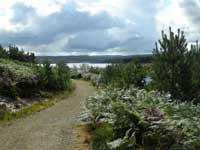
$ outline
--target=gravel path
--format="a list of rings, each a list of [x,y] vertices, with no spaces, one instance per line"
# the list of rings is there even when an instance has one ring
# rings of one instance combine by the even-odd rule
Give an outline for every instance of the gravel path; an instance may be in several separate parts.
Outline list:
[[[80,81],[76,81],[76,89],[69,97],[53,106],[43,111],[34,114],[34,115],[14,121],[9,125],[0,127],[0,150],[73,150],[73,136],[74,130],[73,130],[76,126],[78,116],[80,112],[81,106],[80,102],[90,95],[93,95],[94,89],[88,82]],[[81,146],[81,147],[75,149],[85,150],[85,148]],[[76,145],[77,147],[77,142]]]

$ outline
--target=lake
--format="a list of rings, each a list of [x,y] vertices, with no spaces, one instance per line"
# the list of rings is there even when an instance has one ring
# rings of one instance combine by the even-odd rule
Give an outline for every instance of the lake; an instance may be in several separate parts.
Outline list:
[[[109,63],[67,63],[67,65],[71,68],[75,67],[79,68],[83,65],[86,65],[90,67],[100,68],[104,68],[109,65],[112,65]],[[43,66],[43,64],[36,64],[39,66]],[[53,67],[57,65],[55,64],[51,64],[52,67],[53,65]]]
[[[109,65],[111,64],[105,63],[69,63],[67,64],[70,68],[75,67],[79,68],[83,65],[86,65],[90,67],[104,68]]]
[[[67,65],[71,68],[75,67],[80,68],[82,65],[86,65],[90,67],[104,68],[109,65],[111,64],[107,63],[67,63]],[[50,65],[54,66],[57,64],[52,64]]]

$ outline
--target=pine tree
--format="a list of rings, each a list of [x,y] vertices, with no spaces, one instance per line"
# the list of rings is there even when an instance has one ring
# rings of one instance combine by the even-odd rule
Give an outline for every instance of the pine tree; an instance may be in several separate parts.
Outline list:
[[[8,56],[8,54],[6,50],[0,45],[0,58],[7,58]]]
[[[200,98],[200,46],[198,42],[198,40],[195,45],[191,45],[191,49],[190,50],[192,54],[193,58],[192,73],[192,77],[193,89],[193,93],[196,99],[196,100]]]
[[[57,80],[59,81],[57,81],[59,89],[60,90],[64,90],[68,88],[70,83],[70,70],[68,66],[63,62],[65,61],[61,61],[57,63],[57,70],[58,78]]]
[[[145,84],[145,81],[146,73],[143,67],[139,62],[138,60],[132,60],[131,62],[127,64],[123,67],[124,69],[124,75],[123,75],[125,82],[126,86],[130,86],[133,85],[140,88],[143,88]]]
[[[170,27],[169,29],[169,35],[165,34],[163,30],[162,33],[162,38],[163,39],[159,40],[159,47],[157,43],[156,42],[156,47],[153,51],[153,73],[154,71],[153,79],[155,87],[159,90],[163,92],[169,92],[171,95],[173,99],[179,99],[185,101],[185,100],[189,100],[193,98],[191,89],[192,89],[192,81],[191,64],[192,66],[191,52],[188,52],[186,39],[183,31],[182,33],[179,28],[177,34],[173,33]]]

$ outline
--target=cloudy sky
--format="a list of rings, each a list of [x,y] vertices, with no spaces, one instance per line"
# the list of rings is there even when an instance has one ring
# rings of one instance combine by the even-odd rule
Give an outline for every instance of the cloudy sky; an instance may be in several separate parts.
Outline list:
[[[106,54],[110,55],[121,54],[125,55],[151,53],[153,47],[155,42],[160,36],[160,32],[162,29],[167,30],[169,26],[172,26],[174,30],[180,28],[184,30],[189,42],[192,42],[200,38],[200,0],[118,0],[0,0],[0,43],[3,45],[14,44],[27,50],[33,51],[38,55],[104,55]]]

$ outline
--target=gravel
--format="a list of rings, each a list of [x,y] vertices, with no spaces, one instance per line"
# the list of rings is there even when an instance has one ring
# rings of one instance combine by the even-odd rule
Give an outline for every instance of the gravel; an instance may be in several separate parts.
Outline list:
[[[76,85],[75,91],[67,98],[53,106],[43,111],[36,113],[31,116],[13,121],[7,125],[0,127],[0,150],[71,150],[75,149],[80,150],[84,150],[88,149],[82,146],[84,145],[77,146],[77,142],[78,141],[74,142],[76,137],[74,134],[78,121],[78,117],[80,113],[81,109],[81,103],[84,99],[93,94],[94,89],[88,82],[82,81],[75,81]],[[76,146],[73,145],[76,144]]]

